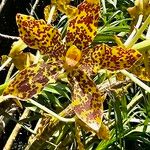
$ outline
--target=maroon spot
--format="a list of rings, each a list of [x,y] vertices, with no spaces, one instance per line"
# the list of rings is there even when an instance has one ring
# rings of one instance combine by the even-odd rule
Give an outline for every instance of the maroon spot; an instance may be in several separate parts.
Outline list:
[[[31,88],[29,82],[28,84],[28,80],[25,80],[21,82],[18,84],[18,91],[22,92],[26,92],[30,90]]]

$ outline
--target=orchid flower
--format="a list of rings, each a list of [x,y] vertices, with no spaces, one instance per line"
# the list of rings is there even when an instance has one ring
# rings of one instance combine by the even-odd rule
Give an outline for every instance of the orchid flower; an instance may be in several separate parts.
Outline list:
[[[61,35],[57,29],[51,25],[47,24],[44,20],[36,20],[31,16],[17,14],[16,18],[19,31],[21,39],[31,48],[39,50],[41,54],[47,56],[49,60],[41,62],[32,65],[21,71],[17,75],[10,83],[8,87],[4,90],[4,95],[11,94],[18,97],[22,99],[26,99],[30,98],[41,91],[47,83],[53,83],[57,81],[61,74],[65,72],[67,75],[68,80],[72,88],[72,105],[75,113],[78,118],[97,133],[101,133],[100,128],[104,131],[107,129],[102,122],[103,112],[103,102],[105,98],[105,94],[100,91],[99,90],[91,78],[92,75],[97,74],[100,69],[108,69],[112,71],[123,69],[128,69],[141,57],[140,53],[133,49],[126,49],[118,46],[110,47],[104,44],[98,45],[94,47],[90,47],[91,44],[97,32],[99,18],[100,6],[99,0],[84,0],[77,8],[77,13],[75,17],[69,19],[68,26],[66,36],[66,42],[62,43]]]

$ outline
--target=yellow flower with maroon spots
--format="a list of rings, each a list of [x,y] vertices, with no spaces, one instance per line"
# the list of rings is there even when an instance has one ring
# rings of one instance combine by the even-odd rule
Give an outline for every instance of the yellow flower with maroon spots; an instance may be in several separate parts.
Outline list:
[[[9,86],[5,89],[4,94],[11,94],[20,97],[21,99],[25,99],[30,98],[34,95],[38,93],[43,89],[46,84],[56,82],[60,74],[65,71],[67,74],[68,80],[71,85],[72,89],[72,104],[74,108],[74,111],[78,118],[80,119],[96,132],[98,133],[101,127],[103,112],[103,102],[105,98],[105,94],[99,91],[95,84],[91,79],[91,75],[96,74],[101,69],[108,69],[112,71],[117,70],[130,68],[141,56],[136,50],[132,49],[124,49],[121,47],[110,47],[104,44],[95,46],[93,49],[89,47],[95,36],[97,32],[99,17],[100,8],[100,4],[98,0],[93,1],[85,0],[77,7],[77,13],[74,17],[69,20],[65,43],[62,42],[61,35],[57,29],[51,25],[46,24],[43,20],[35,20],[33,17],[20,14],[17,14],[17,23],[21,39],[30,47],[38,50],[44,55],[48,56],[49,59],[45,62],[35,64],[23,70],[10,82]],[[103,130],[107,132],[107,128],[103,125]],[[103,138],[108,137],[108,135],[104,136],[103,134]]]

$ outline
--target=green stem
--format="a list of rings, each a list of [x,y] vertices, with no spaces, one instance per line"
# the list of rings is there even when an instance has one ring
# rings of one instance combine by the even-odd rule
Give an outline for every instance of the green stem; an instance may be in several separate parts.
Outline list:
[[[141,25],[142,24],[143,16],[144,15],[139,15],[139,17],[136,25],[134,29],[124,44],[126,46],[130,45],[132,43],[132,39],[133,39],[137,31]]]
[[[5,84],[0,85],[0,95],[2,94],[4,89],[8,86],[8,82],[3,83]],[[0,96],[0,102],[3,101],[3,98]]]
[[[12,58],[10,56],[2,65],[1,67],[0,65],[0,71],[2,71],[12,60]]]
[[[136,49],[140,52],[144,52],[148,50],[150,50],[150,39],[146,40],[145,40],[136,44],[131,48]]]
[[[75,122],[75,119],[73,118],[64,118],[55,113],[44,106],[37,102],[31,99],[28,99],[28,101],[39,108],[48,113],[54,117],[55,117],[61,121],[66,122]]]
[[[11,75],[14,68],[14,64],[12,63],[7,74],[5,81],[6,82],[9,80]]]
[[[135,95],[127,106],[127,110],[130,111],[131,109],[132,108],[138,103],[143,96],[143,94],[139,94],[139,93]]]
[[[150,15],[149,15],[141,27],[137,32],[137,33],[130,42],[126,44],[125,42],[125,45],[128,49],[129,48],[133,46],[139,38],[144,31],[150,23]]]
[[[150,25],[149,25],[146,35],[146,39],[150,39]]]
[[[145,84],[137,78],[132,74],[125,70],[121,70],[120,72],[131,79],[131,80],[141,87],[145,90],[150,93],[150,87]]]

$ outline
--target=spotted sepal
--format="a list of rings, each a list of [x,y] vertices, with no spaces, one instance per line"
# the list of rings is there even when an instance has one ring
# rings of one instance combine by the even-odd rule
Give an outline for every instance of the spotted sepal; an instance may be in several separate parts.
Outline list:
[[[67,41],[67,46],[70,47],[71,45],[75,45],[81,50],[89,46],[93,40],[97,32],[98,23],[100,10],[100,5],[99,1],[91,2],[86,0],[79,5],[78,5],[77,9],[77,13],[75,17],[69,20],[68,28],[67,32],[66,43]]]
[[[51,25],[45,24],[47,23],[43,20],[36,20],[31,16],[21,14],[17,14],[16,17],[16,21],[18,26],[19,32],[19,34],[22,39],[30,48],[37,49],[42,53],[40,54],[54,56],[57,58],[62,57],[64,54],[64,46],[61,40],[61,36],[58,30]]]
[[[75,113],[79,119],[80,119],[93,130],[96,132],[98,132],[101,126],[102,119],[103,115],[103,102],[105,98],[105,94],[100,92],[97,88],[93,81],[82,71],[78,71],[74,70],[76,71],[71,72],[68,76],[69,81],[72,86],[73,90],[72,95],[72,104],[74,108]]]
[[[96,73],[101,69],[107,69],[111,71],[114,71],[124,69],[128,69],[134,65],[141,57],[141,54],[137,51],[134,49],[127,49],[117,46],[115,46],[111,47],[105,44],[101,44],[94,47],[95,48],[85,49],[82,53],[82,59],[80,63],[80,68],[89,74]]]
[[[50,83],[54,83],[56,80],[59,73],[60,70],[61,72],[61,67],[57,64],[55,62],[51,63],[47,63],[41,62],[43,63],[40,63],[32,65],[31,66],[24,69],[18,73],[14,79],[9,83],[8,87],[4,90],[3,95],[7,95],[10,94],[14,96],[16,96],[22,99],[25,99],[30,98],[34,95],[40,93],[42,89],[43,89],[46,84]]]

